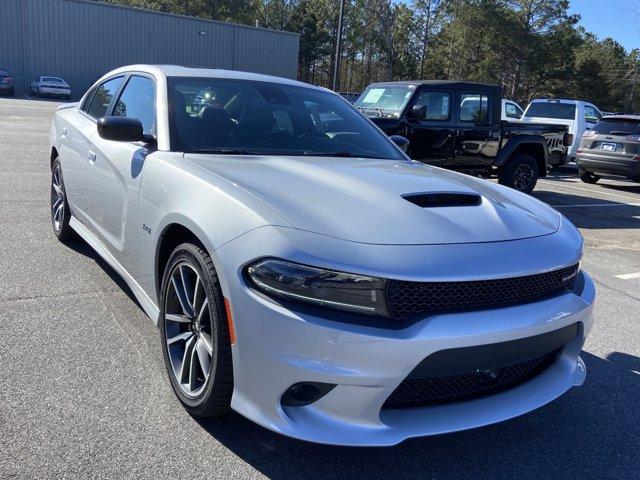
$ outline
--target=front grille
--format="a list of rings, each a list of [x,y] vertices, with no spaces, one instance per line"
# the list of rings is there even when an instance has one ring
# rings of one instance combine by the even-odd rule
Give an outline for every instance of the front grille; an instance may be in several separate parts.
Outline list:
[[[560,351],[556,350],[528,360],[500,368],[484,371],[475,371],[468,373],[450,376],[430,378],[409,378],[404,380],[391,395],[384,404],[383,409],[393,409],[424,406],[466,400],[499,392],[516,386],[525,382],[546,370],[555,360]]]
[[[387,295],[389,309],[394,320],[402,320],[417,314],[458,310],[491,308],[515,304],[521,304],[552,296],[571,288],[578,272],[579,264],[540,274],[502,279],[459,282],[412,282],[393,280],[388,282]]]

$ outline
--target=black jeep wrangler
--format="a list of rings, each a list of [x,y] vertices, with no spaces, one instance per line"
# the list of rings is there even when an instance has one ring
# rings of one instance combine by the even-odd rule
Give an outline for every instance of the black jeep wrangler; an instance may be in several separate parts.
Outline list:
[[[548,168],[564,163],[567,149],[572,140],[566,126],[501,121],[501,87],[468,82],[442,81],[407,81],[371,84],[353,104],[389,136],[398,135],[408,138],[407,153],[414,159],[434,165],[486,177],[497,175],[500,183],[528,193],[535,187],[538,178],[546,176]],[[402,139],[394,138],[398,142],[402,143]]]

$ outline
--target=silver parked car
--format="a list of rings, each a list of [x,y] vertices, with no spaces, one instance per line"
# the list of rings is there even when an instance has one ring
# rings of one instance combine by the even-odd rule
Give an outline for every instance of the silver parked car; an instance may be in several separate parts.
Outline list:
[[[462,430],[508,419],[539,407],[585,381],[585,366],[578,355],[592,324],[595,285],[580,267],[583,243],[578,230],[554,209],[525,194],[482,180],[411,161],[396,144],[334,92],[291,80],[231,71],[136,65],[113,70],[98,81],[78,103],[60,106],[51,127],[51,206],[53,231],[62,241],[79,234],[125,279],[144,310],[159,327],[168,376],[177,397],[192,415],[207,417],[233,410],[272,430],[309,441],[348,445],[392,445],[410,437]],[[192,105],[202,89],[225,92],[223,104]]]
[[[71,89],[67,82],[59,77],[49,76],[40,76],[35,81],[30,84],[29,90],[31,94],[39,96],[55,96],[62,97],[66,99],[71,99]]]
[[[640,183],[640,116],[628,115],[615,115],[601,118],[597,124],[583,135],[576,162],[579,169],[579,176],[582,181],[588,183],[596,183],[604,175],[623,176]]]

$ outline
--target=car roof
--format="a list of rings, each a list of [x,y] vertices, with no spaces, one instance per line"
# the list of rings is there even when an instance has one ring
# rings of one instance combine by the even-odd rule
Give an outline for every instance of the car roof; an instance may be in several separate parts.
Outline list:
[[[539,98],[531,100],[531,103],[544,103],[542,102],[551,103],[556,103],[575,104],[582,103],[590,105],[594,105],[589,102],[585,101],[572,99],[554,98]]]
[[[465,88],[473,88],[492,89],[499,88],[499,86],[467,81],[443,80],[416,80],[412,81],[379,82],[373,83],[369,86],[376,85],[396,85],[400,86],[405,85],[415,85],[438,86],[459,86]]]
[[[331,92],[332,91],[322,87],[315,86],[302,82],[275,76],[233,70],[192,67],[187,67],[176,65],[161,65],[137,64],[120,67],[115,70],[108,72],[105,76],[132,71],[148,73],[159,76],[172,77],[191,77],[212,78],[231,79],[259,81],[291,85]]]
[[[627,120],[636,122],[640,122],[640,115],[608,115],[601,117],[600,121],[607,120]]]

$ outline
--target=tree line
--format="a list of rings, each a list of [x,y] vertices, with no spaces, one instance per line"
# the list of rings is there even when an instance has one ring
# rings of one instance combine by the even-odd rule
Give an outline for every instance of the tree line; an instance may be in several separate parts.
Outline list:
[[[534,97],[564,97],[588,100],[606,111],[634,112],[640,109],[640,49],[627,50],[612,38],[599,39],[579,25],[580,16],[569,14],[569,0],[345,0],[345,9],[338,90],[359,92],[372,82],[393,80],[434,79],[466,80],[502,85],[504,96],[524,104]],[[296,32],[300,33],[298,76],[301,81],[330,87],[334,65],[340,0],[102,0],[108,2],[204,18]],[[633,12],[620,12],[630,22]]]

